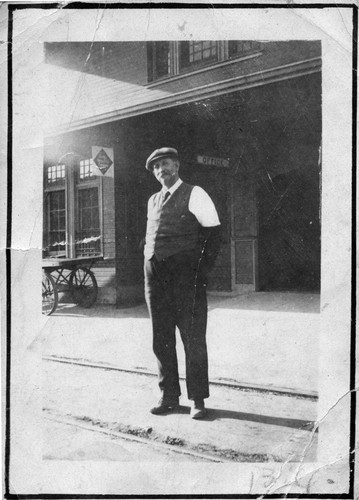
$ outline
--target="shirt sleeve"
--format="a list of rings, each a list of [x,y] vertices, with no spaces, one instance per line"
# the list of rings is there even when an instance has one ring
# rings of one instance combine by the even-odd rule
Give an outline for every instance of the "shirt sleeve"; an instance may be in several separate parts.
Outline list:
[[[153,203],[153,201],[154,195],[150,195],[152,196],[148,199],[147,206],[147,217],[149,212],[150,209],[150,207]]]
[[[220,225],[220,223],[217,211],[213,202],[209,195],[199,186],[194,186],[190,196],[189,203],[189,210],[197,219],[201,226],[206,227],[211,227]]]

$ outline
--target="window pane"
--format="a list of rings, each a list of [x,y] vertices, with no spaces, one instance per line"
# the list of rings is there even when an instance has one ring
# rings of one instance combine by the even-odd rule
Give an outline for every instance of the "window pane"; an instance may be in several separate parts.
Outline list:
[[[188,64],[190,57],[190,49],[189,42],[181,42],[180,47],[180,63],[181,67],[187,65],[189,65]],[[191,57],[193,58],[193,53],[191,53]]]
[[[196,65],[205,62],[213,61],[217,60],[217,41],[192,41],[188,42],[180,42],[180,68],[186,68],[192,65]]]
[[[169,42],[155,42],[155,64],[156,76],[159,77],[165,76],[169,74]]]
[[[98,188],[78,189],[78,228],[76,232],[76,255],[79,256],[95,255],[101,253],[101,241],[100,224],[99,211]]]
[[[52,253],[65,254],[66,250],[66,221],[65,198],[65,191],[61,190],[47,193],[48,224],[47,243],[44,250]],[[56,173],[56,166],[54,170]]]
[[[92,225],[91,224],[91,209],[89,209],[83,208],[80,215],[80,224],[82,229],[84,230],[91,229]]]
[[[50,184],[64,184],[65,178],[65,165],[53,165],[55,166],[51,166],[47,167],[47,183]]]
[[[87,159],[85,160],[81,160],[79,164],[79,171],[78,178],[79,176],[79,181],[83,181],[91,179],[95,177],[92,166],[92,161],[91,159]]]
[[[246,53],[256,51],[261,49],[261,45],[260,42],[252,41],[229,41],[228,44],[228,49],[229,57],[238,57],[241,55],[245,55]]]
[[[147,53],[148,75],[148,80],[151,81],[170,75],[170,42],[166,41],[159,42],[147,42]]]
[[[66,226],[66,219],[65,214],[60,214],[59,221],[59,227],[61,230],[65,230]]]
[[[99,215],[98,211],[93,211],[92,216],[93,216],[93,220],[92,221],[93,227],[99,227]]]

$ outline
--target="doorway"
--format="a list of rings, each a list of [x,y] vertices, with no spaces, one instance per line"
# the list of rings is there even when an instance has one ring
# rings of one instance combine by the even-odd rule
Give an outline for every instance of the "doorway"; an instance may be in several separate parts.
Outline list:
[[[271,183],[262,184],[257,190],[258,210],[258,265],[259,291],[318,291],[320,287],[320,231],[319,208],[320,201],[319,182],[319,172],[313,168],[305,170],[293,170],[289,172],[280,174],[271,179]]]

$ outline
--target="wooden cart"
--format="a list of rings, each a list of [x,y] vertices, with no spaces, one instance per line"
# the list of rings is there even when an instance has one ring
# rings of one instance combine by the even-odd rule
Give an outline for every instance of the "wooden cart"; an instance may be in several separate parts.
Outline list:
[[[94,263],[103,259],[99,256],[94,257],[62,258],[51,258],[43,259],[42,267],[43,271],[42,286],[42,314],[49,315],[55,311],[58,304],[58,294],[62,291],[69,290],[75,303],[85,308],[89,308],[96,302],[98,291],[98,285],[94,273],[90,270]]]

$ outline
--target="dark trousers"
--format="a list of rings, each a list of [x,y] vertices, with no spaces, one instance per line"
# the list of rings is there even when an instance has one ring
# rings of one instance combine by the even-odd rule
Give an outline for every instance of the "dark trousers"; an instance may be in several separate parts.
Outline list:
[[[188,399],[201,399],[209,397],[208,374],[208,364],[206,340],[207,312],[206,281],[198,270],[198,259],[189,252],[182,252],[163,260],[159,261],[154,257],[149,260],[145,260],[145,296],[152,322],[153,334],[153,349],[158,361],[159,377],[159,385],[164,397],[176,397],[180,395],[175,331],[177,325],[184,345],[186,364],[186,380]]]

